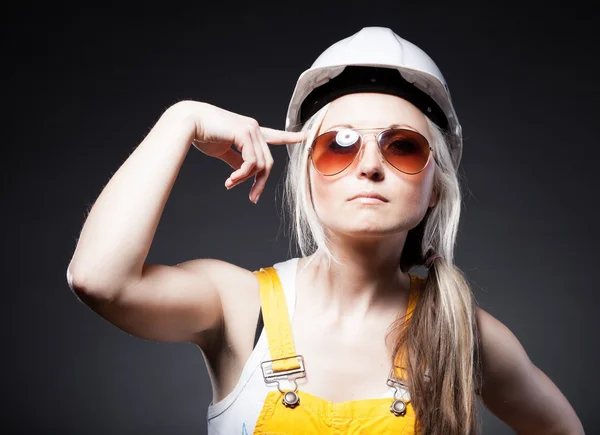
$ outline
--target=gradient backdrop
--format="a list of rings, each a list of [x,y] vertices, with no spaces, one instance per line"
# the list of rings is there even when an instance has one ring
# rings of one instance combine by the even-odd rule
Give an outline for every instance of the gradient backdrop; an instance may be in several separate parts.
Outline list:
[[[533,361],[558,385],[580,415],[588,434],[600,434],[598,308],[598,149],[598,22],[591,10],[572,2],[562,7],[522,2],[473,5],[424,1],[255,4],[196,2],[186,7],[165,2],[156,8],[147,4],[128,12],[125,3],[99,9],[47,7],[25,2],[3,18],[4,123],[2,133],[5,156],[2,160],[3,285],[2,328],[4,353],[1,422],[3,434],[203,434],[206,430],[206,408],[212,395],[202,355],[194,345],[157,343],[137,339],[112,326],[78,301],[68,288],[65,273],[86,214],[108,180],[148,132],[166,107],[182,99],[202,100],[255,118],[263,125],[283,129],[286,108],[298,75],[329,45],[369,25],[388,26],[429,53],[447,79],[465,136],[461,173],[465,195],[457,248],[457,265],[466,273],[481,306],[507,325],[521,341]],[[281,216],[281,176],[287,156],[284,147],[272,147],[276,165],[258,206],[247,200],[250,182],[228,192],[223,186],[230,167],[191,148],[164,212],[147,261],[173,264],[197,257],[215,257],[255,270],[293,256]],[[512,430],[485,410],[484,434],[510,434]]]

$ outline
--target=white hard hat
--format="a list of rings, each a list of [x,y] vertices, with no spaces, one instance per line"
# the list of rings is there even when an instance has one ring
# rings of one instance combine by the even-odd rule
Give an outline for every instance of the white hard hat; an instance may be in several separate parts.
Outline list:
[[[449,134],[451,153],[456,169],[462,156],[462,133],[445,79],[434,61],[419,47],[395,34],[391,29],[382,27],[365,27],[353,35],[335,43],[325,50],[316,60],[311,67],[300,75],[288,107],[285,127],[286,131],[298,131],[309,117],[326,104],[343,95],[356,92],[379,92],[397,95],[411,102],[434,122]],[[294,145],[287,145],[290,154]]]

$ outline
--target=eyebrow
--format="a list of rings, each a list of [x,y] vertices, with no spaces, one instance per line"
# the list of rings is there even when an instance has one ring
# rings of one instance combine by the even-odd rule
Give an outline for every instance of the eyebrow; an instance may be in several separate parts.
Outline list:
[[[407,127],[417,132],[419,132],[417,129],[412,126],[408,124],[399,124],[393,123],[386,127],[376,127],[364,128],[367,129],[375,129],[394,128],[398,128]],[[332,126],[325,130],[326,131],[330,131],[331,129],[341,127],[358,129],[360,129],[351,124],[337,124]]]

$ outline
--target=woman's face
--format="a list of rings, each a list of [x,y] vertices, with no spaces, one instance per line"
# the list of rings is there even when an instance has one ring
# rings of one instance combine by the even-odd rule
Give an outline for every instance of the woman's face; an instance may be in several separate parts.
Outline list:
[[[396,96],[374,93],[357,93],[340,97],[331,103],[318,134],[343,128],[338,125],[374,129],[359,131],[365,139],[361,151],[350,166],[337,175],[325,176],[318,173],[309,162],[309,173],[313,203],[318,217],[324,226],[335,234],[357,237],[380,237],[408,231],[418,225],[429,208],[435,204],[436,198],[433,192],[434,172],[436,168],[434,158],[430,158],[424,170],[414,175],[405,174],[391,166],[381,155],[376,139],[378,133],[394,124],[398,124],[421,133],[431,144],[432,140],[424,114],[408,101]],[[386,201],[371,201],[350,198],[363,192],[374,192],[384,197]]]

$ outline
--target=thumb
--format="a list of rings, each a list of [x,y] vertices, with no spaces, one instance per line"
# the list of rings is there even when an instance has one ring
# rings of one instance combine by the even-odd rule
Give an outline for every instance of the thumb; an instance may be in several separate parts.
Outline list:
[[[280,130],[264,127],[260,127],[261,132],[265,140],[269,144],[275,145],[292,144],[302,142],[305,138],[305,134],[302,132],[288,132]]]

